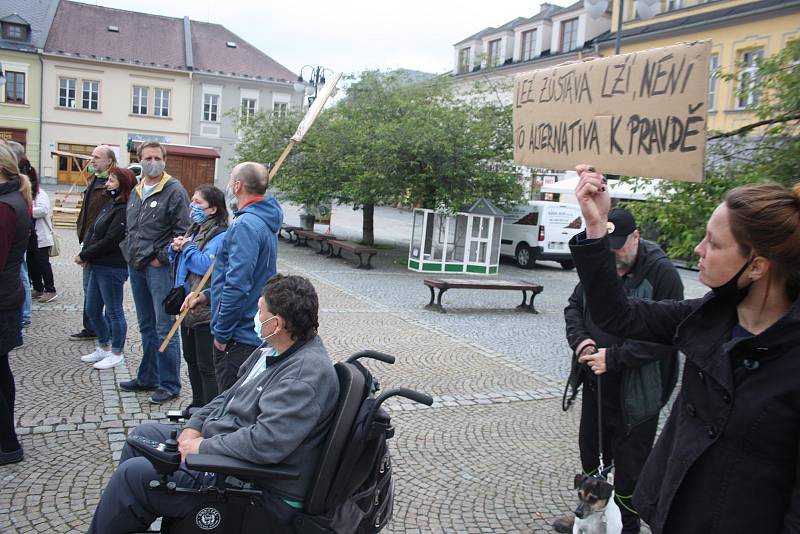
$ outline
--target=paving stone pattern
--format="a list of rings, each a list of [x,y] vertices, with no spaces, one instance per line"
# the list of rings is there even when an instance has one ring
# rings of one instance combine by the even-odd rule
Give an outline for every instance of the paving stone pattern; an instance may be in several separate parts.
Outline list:
[[[547,264],[526,272],[504,263],[500,278],[534,280],[546,288],[536,301],[539,316],[513,311],[521,296],[511,292],[452,291],[445,295],[446,315],[422,309],[430,296],[421,276],[403,268],[404,248],[379,253],[374,271],[354,270],[351,262],[329,259],[281,241],[278,270],[310,276],[320,296],[320,332],[334,361],[366,348],[397,355],[397,364],[369,363],[384,387],[402,385],[432,394],[435,401],[430,409],[399,398],[388,402],[398,433],[391,443],[397,477],[396,513],[386,532],[550,532],[549,522],[575,505],[570,483],[578,460],[576,444],[578,409],[565,414],[560,410],[560,394],[568,362],[562,311],[577,276]],[[165,421],[165,411],[189,404],[190,392],[184,363],[181,397],[160,407],[149,403],[146,395],[121,391],[117,384],[134,376],[142,354],[133,302],[127,290],[124,304],[129,327],[125,366],[98,372],[78,358],[93,350],[93,343],[68,341],[68,335],[80,330],[82,303],[81,271],[70,259],[78,252],[73,232],[60,230],[63,254],[53,261],[59,299],[49,304],[33,304],[33,325],[25,330],[25,345],[10,355],[17,382],[17,424],[27,457],[23,463],[0,467],[0,532],[83,532],[87,528],[103,487],[112,474],[127,432],[142,422]],[[690,274],[685,278],[689,291],[700,292]]]

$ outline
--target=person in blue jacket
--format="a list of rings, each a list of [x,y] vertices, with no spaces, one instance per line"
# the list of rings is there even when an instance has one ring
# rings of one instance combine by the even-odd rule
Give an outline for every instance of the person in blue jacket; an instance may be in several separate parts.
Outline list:
[[[234,220],[224,237],[216,259],[211,288],[199,294],[190,293],[183,304],[195,311],[199,306],[210,302],[214,360],[218,388],[221,393],[229,388],[236,380],[239,367],[261,343],[254,329],[254,319],[257,312],[259,296],[268,281],[276,272],[277,248],[277,234],[283,219],[283,211],[274,196],[266,194],[269,181],[268,171],[263,165],[253,162],[244,162],[233,168],[227,190],[228,194],[235,198],[238,209],[234,210]]]
[[[195,190],[190,202],[190,215],[192,223],[185,236],[176,237],[167,248],[168,259],[175,272],[175,288],[183,287],[186,294],[198,287],[200,280],[214,261],[228,227],[229,216],[223,191],[211,185],[202,185]],[[218,389],[213,358],[213,338],[210,331],[211,311],[208,305],[198,307],[185,317],[180,329],[184,359],[186,363],[192,391],[192,400],[187,409],[202,407],[218,395]]]

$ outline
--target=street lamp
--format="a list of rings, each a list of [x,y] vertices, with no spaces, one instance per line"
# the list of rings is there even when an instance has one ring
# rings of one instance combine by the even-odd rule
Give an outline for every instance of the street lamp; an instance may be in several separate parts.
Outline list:
[[[318,87],[322,86],[326,83],[325,74],[327,72],[331,74],[334,74],[332,70],[322,66],[318,66],[314,67],[310,65],[304,65],[301,69],[296,86],[306,83],[303,77],[303,74],[306,69],[310,69],[310,76],[308,77],[307,88],[308,96],[307,98],[309,107],[313,103],[317,96],[318,91]],[[313,88],[313,94],[309,91]]]

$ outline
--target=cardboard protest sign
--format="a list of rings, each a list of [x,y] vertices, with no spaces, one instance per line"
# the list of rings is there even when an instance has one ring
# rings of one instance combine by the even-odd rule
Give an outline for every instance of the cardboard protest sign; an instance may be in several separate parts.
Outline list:
[[[533,167],[572,169],[577,163],[589,163],[604,173],[694,181],[702,180],[704,166],[710,50],[710,41],[701,41],[597,59],[539,70],[520,75],[515,80],[513,112],[515,163]]]

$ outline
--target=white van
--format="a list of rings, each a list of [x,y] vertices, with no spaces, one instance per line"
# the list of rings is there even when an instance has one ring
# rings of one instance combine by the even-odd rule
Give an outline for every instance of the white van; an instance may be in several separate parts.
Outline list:
[[[568,245],[569,240],[584,228],[584,223],[578,206],[574,204],[567,204],[548,201],[532,201],[527,204],[519,205],[507,211],[503,221],[500,254],[514,257],[519,267],[531,268],[537,260],[549,260],[559,262],[564,269],[574,268]]]

